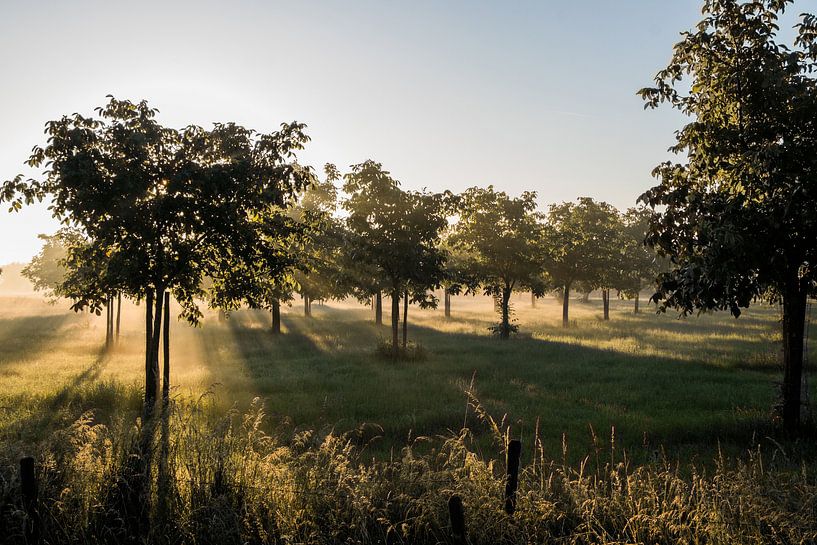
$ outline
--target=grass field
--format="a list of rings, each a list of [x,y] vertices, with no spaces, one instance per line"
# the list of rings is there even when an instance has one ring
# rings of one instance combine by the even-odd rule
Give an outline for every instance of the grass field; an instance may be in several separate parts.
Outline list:
[[[283,312],[284,336],[270,335],[268,314],[241,310],[221,324],[214,313],[208,313],[199,329],[178,321],[172,324],[172,382],[176,396],[197,396],[212,388],[221,406],[247,407],[255,396],[261,396],[279,430],[351,431],[368,422],[360,431],[362,441],[380,435],[368,448],[379,457],[419,436],[445,434],[464,425],[485,429],[467,408],[466,391],[473,381],[476,396],[494,418],[507,415],[512,434],[529,445],[537,429],[549,455],[561,459],[563,432],[567,440],[569,460],[575,460],[592,450],[594,432],[599,446],[608,447],[613,426],[617,444],[628,449],[635,460],[652,455],[659,446],[687,461],[711,459],[719,444],[728,452],[741,452],[764,440],[777,394],[775,382],[781,379],[779,317],[777,307],[755,307],[737,320],[724,314],[678,319],[673,315],[656,315],[650,307],[633,316],[630,301],[613,301],[610,322],[602,321],[599,301],[572,304],[573,327],[561,329],[561,307],[549,297],[532,308],[529,297],[521,294],[513,300],[521,333],[506,343],[492,337],[487,329],[494,319],[489,298],[454,297],[452,318],[445,320],[441,311],[410,310],[409,335],[429,352],[425,361],[397,363],[376,359],[373,349],[390,329],[373,325],[371,310],[353,302],[313,305],[313,318],[304,318],[297,304]],[[100,422],[121,415],[134,418],[139,412],[144,368],[141,309],[124,305],[122,342],[112,354],[103,353],[104,320],[97,317],[86,318],[67,310],[67,304],[47,305],[39,296],[0,296],[0,436],[12,437],[24,444],[42,438],[91,408]]]

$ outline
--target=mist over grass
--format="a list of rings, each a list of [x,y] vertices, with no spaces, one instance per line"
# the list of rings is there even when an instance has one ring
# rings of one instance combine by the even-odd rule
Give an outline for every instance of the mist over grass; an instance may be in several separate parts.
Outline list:
[[[561,457],[563,438],[569,443],[569,461],[580,461],[593,447],[593,435],[605,441],[614,427],[620,447],[629,450],[634,461],[650,460],[661,447],[672,457],[711,460],[720,445],[729,455],[742,453],[773,432],[769,424],[780,372],[778,311],[775,307],[756,306],[738,320],[723,314],[678,319],[671,315],[656,315],[650,306],[633,316],[631,301],[614,301],[611,321],[600,320],[600,302],[574,303],[574,327],[562,329],[559,303],[547,297],[532,308],[529,295],[514,296],[515,317],[525,330],[507,343],[496,342],[487,329],[494,320],[490,298],[454,297],[453,318],[444,319],[441,311],[412,309],[410,333],[428,354],[421,361],[393,362],[376,357],[376,347],[389,329],[373,325],[371,309],[350,301],[313,306],[313,318],[304,318],[298,305],[283,310],[284,335],[272,336],[267,312],[242,310],[220,323],[215,313],[207,314],[200,329],[173,321],[171,377],[175,399],[193,399],[212,390],[218,410],[245,409],[254,397],[263,399],[269,415],[266,427],[291,436],[305,429],[325,433],[364,429],[370,455],[383,459],[418,436],[436,436],[467,425],[465,392],[471,390],[492,415],[506,415],[514,436],[529,444],[538,429],[546,456]],[[121,343],[112,353],[104,353],[104,318],[72,313],[64,302],[50,306],[36,296],[0,296],[0,373],[4,386],[0,399],[0,435],[35,442],[89,410],[102,424],[117,416],[135,420],[140,410],[144,368],[143,316],[135,305],[124,305]]]

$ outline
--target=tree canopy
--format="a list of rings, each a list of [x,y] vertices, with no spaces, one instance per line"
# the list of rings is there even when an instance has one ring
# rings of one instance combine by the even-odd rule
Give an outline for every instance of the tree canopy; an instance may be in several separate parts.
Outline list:
[[[92,116],[73,114],[45,124],[49,144],[35,147],[27,164],[44,168],[42,179],[23,180],[22,175],[4,183],[1,196],[14,208],[49,197],[54,218],[79,230],[90,243],[84,251],[71,257],[95,265],[96,284],[72,294],[75,308],[98,308],[106,301],[101,295],[117,291],[151,302],[147,306],[146,383],[146,412],[152,405],[158,389],[158,354],[164,291],[169,290],[182,307],[182,315],[194,324],[202,314],[197,303],[204,295],[203,280],[210,277],[217,284],[229,270],[257,268],[260,261],[274,271],[290,264],[286,248],[279,242],[289,232],[271,211],[286,205],[312,179],[311,171],[295,162],[295,154],[308,140],[301,123],[284,124],[279,131],[264,135],[231,123],[216,123],[210,131],[194,125],[178,130],[162,126],[156,119],[157,112],[144,101],[138,103],[112,98]]]
[[[446,225],[446,195],[402,190],[396,180],[376,162],[370,160],[354,166],[344,177],[344,190],[348,197],[343,206],[348,213],[346,224],[356,243],[349,249],[350,258],[376,267],[376,277],[384,278],[392,297],[392,355],[399,356],[398,335],[399,301],[411,292],[417,301],[433,305],[437,303],[425,295],[428,290],[439,286],[444,274],[445,254],[440,250],[438,242],[442,231]]]
[[[783,301],[785,366],[782,417],[788,429],[799,426],[805,304],[808,293],[814,291],[817,257],[817,113],[817,86],[812,75],[817,57],[817,25],[813,15],[802,16],[795,42],[790,47],[778,42],[778,21],[790,0],[739,2],[735,0],[709,0],[704,3],[704,18],[675,46],[670,64],[655,77],[655,86],[640,90],[648,108],[666,103],[692,119],[678,131],[672,151],[684,157],[681,162],[663,162],[653,172],[659,183],[640,198],[654,210],[647,241],[672,261],[671,270],[661,275],[656,297],[663,309],[674,307],[687,314],[695,310],[726,309],[737,316],[758,297]]]
[[[520,197],[514,198],[489,186],[485,188],[473,187],[468,189],[460,196],[458,208],[459,219],[448,242],[468,255],[467,261],[460,266],[460,270],[477,279],[486,293],[495,297],[499,302],[500,322],[494,329],[500,338],[507,339],[517,327],[511,321],[510,295],[515,290],[529,289],[541,295],[546,288],[542,277],[543,263],[541,214],[537,211],[535,192],[523,192]]]

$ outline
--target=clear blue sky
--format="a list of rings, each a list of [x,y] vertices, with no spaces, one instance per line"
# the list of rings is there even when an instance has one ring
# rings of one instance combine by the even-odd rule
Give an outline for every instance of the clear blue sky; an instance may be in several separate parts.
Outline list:
[[[383,163],[406,187],[460,190],[473,185],[492,184],[515,195],[524,190],[537,190],[541,205],[590,195],[625,209],[651,184],[650,169],[662,160],[682,119],[670,110],[644,111],[636,93],[665,65],[680,32],[698,21],[700,0],[591,0],[567,2],[341,1],[121,2],[0,0],[0,181],[21,172],[31,146],[44,142],[43,123],[74,111],[88,113],[110,93],[120,98],[146,99],[161,110],[162,122],[176,126],[232,120],[261,130],[273,130],[284,119],[306,122],[313,140],[301,159],[317,167],[329,161],[343,167],[371,158]],[[35,235],[58,228],[43,205],[14,215],[0,210],[0,263],[28,260],[40,247]]]

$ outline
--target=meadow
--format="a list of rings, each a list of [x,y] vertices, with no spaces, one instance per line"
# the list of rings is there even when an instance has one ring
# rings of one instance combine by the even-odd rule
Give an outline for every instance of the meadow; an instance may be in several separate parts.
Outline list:
[[[527,294],[514,295],[515,318],[522,331],[509,341],[499,341],[487,329],[495,320],[491,299],[480,297],[454,297],[452,318],[445,319],[441,310],[409,310],[409,338],[422,346],[426,357],[418,361],[384,361],[374,354],[378,342],[389,335],[388,326],[374,326],[372,309],[353,301],[314,304],[312,318],[305,318],[297,301],[283,312],[283,335],[271,336],[269,314],[243,309],[221,322],[216,313],[207,313],[198,329],[174,320],[171,329],[171,359],[173,394],[176,399],[196,399],[207,391],[213,395],[212,411],[246,410],[256,396],[264,402],[270,428],[286,437],[308,429],[320,434],[348,432],[373,457],[382,459],[422,437],[448,436],[464,427],[474,428],[480,448],[492,449],[486,429],[468,405],[470,396],[528,447],[539,437],[547,456],[575,463],[597,448],[608,448],[612,440],[636,462],[650,461],[659,452],[685,463],[709,463],[719,451],[737,456],[759,445],[770,446],[776,443],[772,414],[781,375],[779,310],[771,306],[755,306],[737,320],[724,313],[679,318],[673,314],[657,314],[642,302],[642,313],[632,314],[632,302],[613,300],[610,321],[602,321],[599,300],[572,302],[572,327],[561,328],[561,306],[552,298],[539,299],[534,309]],[[91,409],[97,422],[108,423],[114,418],[136,419],[140,409],[144,369],[143,319],[139,307],[124,304],[120,344],[111,352],[104,352],[104,318],[74,314],[64,300],[51,305],[35,294],[5,295],[0,300],[0,435],[22,445],[37,443]]]
[[[679,318],[646,308],[636,316],[629,301],[613,301],[610,321],[602,321],[599,300],[573,301],[571,328],[561,328],[561,305],[549,297],[532,306],[528,294],[518,294],[513,301],[520,334],[505,342],[493,337],[487,328],[495,321],[490,298],[456,296],[449,320],[438,310],[410,310],[409,337],[422,347],[423,359],[394,362],[375,355],[388,326],[374,326],[372,309],[353,301],[313,304],[313,317],[305,318],[297,301],[283,315],[283,335],[273,336],[267,313],[242,309],[223,320],[208,311],[198,329],[178,321],[171,325],[172,409],[163,413],[147,472],[142,471],[140,415],[144,369],[141,307],[124,304],[120,344],[104,351],[104,318],[72,313],[63,300],[51,306],[33,293],[0,296],[0,444],[0,533],[10,543],[28,543],[18,470],[20,457],[31,454],[37,463],[39,530],[46,543],[365,543],[466,543],[453,534],[446,502],[456,494],[464,506],[469,544],[563,543],[812,543],[817,539],[814,441],[810,432],[788,441],[772,423],[780,369],[778,308],[759,305],[737,319],[721,314]],[[523,447],[515,514],[503,511],[505,453],[510,438],[521,439]],[[146,474],[155,485],[143,494]]]

